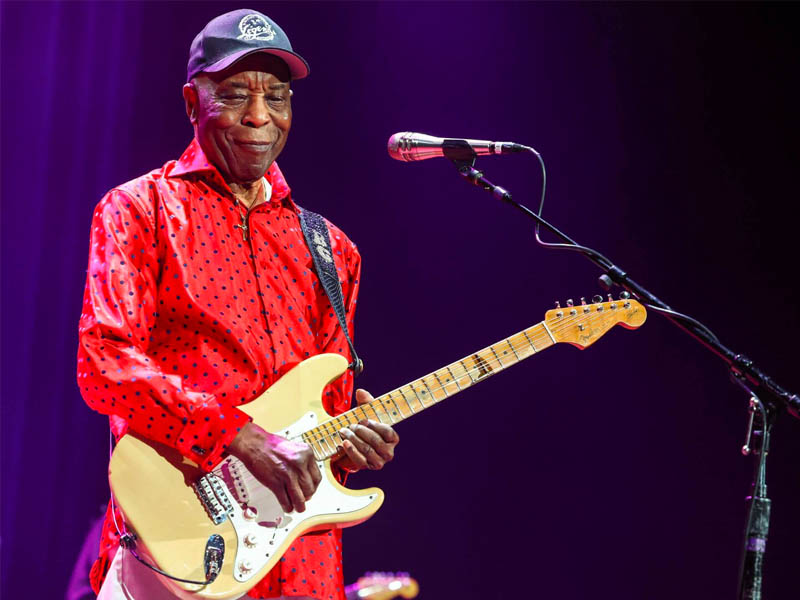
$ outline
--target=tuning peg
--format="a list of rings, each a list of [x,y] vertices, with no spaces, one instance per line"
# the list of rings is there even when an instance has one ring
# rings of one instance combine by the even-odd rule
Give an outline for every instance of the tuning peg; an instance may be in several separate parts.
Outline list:
[[[555,308],[561,308],[560,302],[559,301],[555,301]]]
[[[593,304],[594,303],[598,303],[602,302],[603,299],[601,295],[594,295],[592,299]]]
[[[581,297],[581,303],[582,305],[586,305],[586,301],[585,297]]]
[[[572,300],[571,298],[566,301],[566,305],[569,307],[571,307],[574,305],[573,298]]]
[[[624,299],[623,300],[630,298],[630,293],[626,291],[624,291],[620,293],[620,299]]]
[[[612,294],[608,294],[607,297],[608,297],[608,301],[611,302],[614,300]]]

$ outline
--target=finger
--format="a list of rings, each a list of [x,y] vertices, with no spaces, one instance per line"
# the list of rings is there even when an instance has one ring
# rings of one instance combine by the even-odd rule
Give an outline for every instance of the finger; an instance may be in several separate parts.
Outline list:
[[[366,404],[370,402],[375,399],[369,392],[363,389],[357,389],[355,395],[356,401],[358,405]]]
[[[356,447],[353,443],[346,439],[343,442],[343,448],[346,454],[356,468],[360,470],[370,468],[369,464],[366,458]]]
[[[365,458],[369,468],[375,470],[382,468],[386,460],[383,455],[387,454],[386,445],[382,440],[379,435],[365,427],[358,425],[351,426],[355,433],[348,429],[347,432],[348,439]]]
[[[312,480],[315,491],[319,485],[322,479],[322,474],[316,461],[312,458],[309,465],[308,470]]]
[[[292,476],[285,484],[289,499],[293,508],[297,512],[304,512],[305,508],[305,496],[297,479],[296,476]]]
[[[303,494],[304,500],[309,500],[313,494],[316,489],[316,485],[312,479],[311,474],[307,471],[303,471],[298,476],[298,483],[300,487]]]
[[[359,439],[368,445],[372,452],[359,444],[359,449],[376,468],[381,468],[384,463],[392,459],[394,454],[394,445],[390,443],[385,442],[382,436],[371,428],[360,424],[354,427],[354,430]],[[374,461],[371,454],[375,454]]]
[[[270,486],[269,488],[273,493],[278,501],[282,509],[286,513],[292,512],[292,505],[283,482],[278,482],[274,487]]]
[[[308,476],[311,483],[312,484],[311,493],[315,491],[322,478],[318,465],[313,452],[310,447],[306,445],[305,449],[302,456],[303,456],[305,460],[302,467]]]
[[[367,420],[364,425],[368,427],[379,434],[383,440],[385,442],[389,444],[397,444],[399,441],[399,436],[391,426],[371,420]]]

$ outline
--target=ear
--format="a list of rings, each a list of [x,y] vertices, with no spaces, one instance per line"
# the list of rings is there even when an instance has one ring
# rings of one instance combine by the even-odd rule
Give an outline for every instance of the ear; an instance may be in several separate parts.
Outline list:
[[[185,105],[186,113],[192,125],[196,125],[197,119],[197,112],[199,100],[197,88],[193,80],[190,82],[185,84],[182,89]]]

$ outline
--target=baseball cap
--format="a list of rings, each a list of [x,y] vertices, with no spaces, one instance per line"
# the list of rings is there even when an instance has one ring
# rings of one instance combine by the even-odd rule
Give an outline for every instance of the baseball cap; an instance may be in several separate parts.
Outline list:
[[[211,20],[195,38],[191,44],[187,72],[187,82],[200,72],[220,72],[247,55],[258,52],[263,52],[275,55],[284,60],[288,65],[292,79],[298,79],[308,76],[310,69],[307,62],[293,50],[288,38],[283,30],[271,19],[258,11],[246,9],[239,9],[219,16]]]

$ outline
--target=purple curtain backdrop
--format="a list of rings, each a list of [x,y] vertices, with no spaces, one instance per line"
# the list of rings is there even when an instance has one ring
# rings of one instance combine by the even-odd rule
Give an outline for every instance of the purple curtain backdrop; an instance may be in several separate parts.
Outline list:
[[[312,76],[295,84],[293,132],[279,162],[299,202],[325,214],[346,230],[365,256],[356,341],[368,365],[359,383],[375,393],[384,392],[540,320],[553,301],[598,294],[595,268],[575,254],[545,250],[535,244],[528,221],[460,180],[445,160],[403,165],[386,157],[385,140],[396,131],[517,141],[538,147],[549,165],[546,216],[575,238],[604,252],[676,308],[700,318],[732,348],[748,354],[784,385],[798,391],[798,204],[798,6],[763,4],[339,3],[249,3],[280,23],[312,67]],[[373,520],[345,533],[345,577],[351,582],[367,569],[408,571],[421,582],[422,598],[733,598],[751,461],[742,457],[747,399],[730,384],[723,364],[653,312],[640,331],[613,331],[586,352],[559,346],[397,428],[403,439],[395,462],[382,472],[356,475],[352,487],[381,485],[389,499]],[[178,156],[191,138],[180,95],[189,43],[209,18],[242,5],[225,3],[2,3],[2,597],[62,597],[85,532],[108,496],[106,420],[84,406],[74,380],[76,342],[92,208],[106,190]],[[800,529],[800,421],[783,416],[776,427],[768,477],[774,509],[766,566],[766,598],[796,598]],[[537,164],[526,156],[480,160],[488,176],[534,207],[540,183]]]

